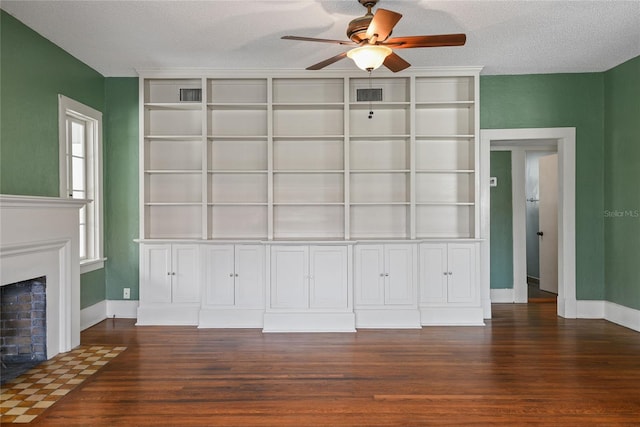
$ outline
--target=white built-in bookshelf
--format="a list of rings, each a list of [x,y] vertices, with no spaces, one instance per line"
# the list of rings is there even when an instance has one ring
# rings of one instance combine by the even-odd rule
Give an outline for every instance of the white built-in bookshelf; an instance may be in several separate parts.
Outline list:
[[[203,327],[262,327],[264,331],[353,331],[357,328],[411,328],[429,324],[482,324],[476,245],[479,240],[479,152],[479,68],[414,70],[395,74],[378,70],[369,78],[365,72],[280,72],[271,74],[165,71],[141,72],[140,85],[140,296],[137,324],[188,324]]]
[[[324,72],[263,76],[199,76],[191,78],[166,77],[166,73],[143,75],[141,81],[141,239],[218,240],[344,240],[381,239],[402,240],[440,238],[453,239],[478,238],[478,102],[478,68],[461,68],[444,70],[418,70],[411,74],[374,73],[370,79],[364,72],[347,76]],[[357,101],[358,89],[382,89],[382,101]],[[180,99],[181,89],[201,89],[201,99],[193,101]]]

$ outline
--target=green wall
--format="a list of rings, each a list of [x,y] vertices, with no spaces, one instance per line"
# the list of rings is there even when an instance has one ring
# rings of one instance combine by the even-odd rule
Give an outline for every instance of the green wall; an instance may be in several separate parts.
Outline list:
[[[492,289],[500,289],[513,288],[513,259],[512,196],[511,151],[491,151],[490,156],[490,176],[497,178],[497,187],[491,187],[490,194],[491,199],[490,216],[490,227],[491,231],[490,242],[490,284]]]
[[[635,58],[606,72],[604,76],[605,92],[605,136],[604,163],[605,173],[604,186],[605,196],[604,200],[605,264],[606,300],[640,310],[640,191],[638,187],[640,183],[640,57]]]
[[[0,84],[2,92],[1,100],[0,161],[0,193],[59,197],[58,132],[58,93],[103,112],[104,102],[104,77],[97,72],[70,55],[2,10],[0,14],[1,55],[2,53]]]
[[[604,113],[604,73],[582,73],[577,74],[522,75],[512,76],[482,76],[480,80],[480,112],[482,129],[562,127],[576,127],[576,271],[577,300],[604,300],[604,219],[602,214],[604,207]]]
[[[7,194],[57,197],[59,193],[58,93],[104,112],[104,77],[32,30],[5,12],[0,10],[0,50],[2,57],[0,63],[0,193]],[[105,299],[105,286],[104,271],[81,275],[81,307],[84,308]]]
[[[139,222],[138,209],[138,160],[139,156],[138,143],[138,78],[106,78],[106,103],[108,114],[104,124],[107,143],[105,153],[104,173],[105,177],[105,250],[109,258],[106,264],[107,299],[112,300],[122,299],[123,293],[122,289],[126,287],[131,289],[131,299],[138,299],[138,244],[133,241],[138,235]]]

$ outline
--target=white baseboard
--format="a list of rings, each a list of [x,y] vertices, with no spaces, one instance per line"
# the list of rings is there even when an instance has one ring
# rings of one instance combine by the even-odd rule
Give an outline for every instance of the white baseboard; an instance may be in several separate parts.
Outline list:
[[[139,300],[107,300],[107,317],[111,317],[122,318],[126,318],[133,319],[137,318],[137,309],[139,304]]]
[[[638,310],[627,307],[611,302],[606,301],[604,305],[604,314],[606,319],[612,322],[636,331],[640,332],[640,310]]]
[[[268,312],[264,314],[264,323],[263,332],[356,332],[354,314],[349,312],[325,313],[298,313],[292,312],[280,313]]]
[[[106,318],[107,308],[107,301],[103,300],[91,306],[84,308],[80,312],[81,331],[89,328],[100,322]]]
[[[116,317],[117,318],[137,318],[137,314],[138,300],[129,300],[125,301],[121,300],[103,300],[89,307],[82,309],[80,314],[81,318],[81,330],[84,330],[108,318]]]
[[[586,319],[605,319],[605,301],[597,300],[578,300],[576,305],[577,309],[576,317]]]
[[[365,329],[369,328],[382,329],[417,329],[421,328],[420,310],[411,308],[413,309],[355,309],[355,322],[356,328],[361,328]]]
[[[258,328],[262,329],[264,326],[264,309],[206,309],[202,308],[199,313],[199,317],[198,328]]]
[[[490,289],[490,298],[492,303],[515,303],[515,295],[513,287],[508,289]]]
[[[186,304],[155,304],[151,306],[139,306],[137,309],[137,320],[136,325],[140,326],[155,325],[169,326],[174,325],[186,325],[197,326],[198,322],[200,306],[196,303]]]
[[[484,326],[483,313],[482,307],[452,307],[420,306],[421,325],[426,326]]]

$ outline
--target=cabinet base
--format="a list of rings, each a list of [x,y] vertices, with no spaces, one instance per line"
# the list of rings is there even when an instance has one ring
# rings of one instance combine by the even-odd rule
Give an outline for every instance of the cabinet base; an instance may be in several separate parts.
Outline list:
[[[198,328],[262,328],[264,324],[264,310],[260,309],[200,309]]]
[[[198,325],[198,314],[200,310],[199,305],[188,306],[184,305],[177,306],[173,305],[159,305],[151,307],[147,306],[139,306],[137,312],[137,326],[143,326],[158,325],[162,326],[179,325]]]
[[[484,319],[482,307],[426,307],[420,307],[420,320],[422,325],[427,326],[484,326]]]
[[[356,328],[363,328],[401,329],[417,329],[421,328],[420,319],[420,312],[416,309],[356,309]]]
[[[355,325],[355,318],[353,313],[306,313],[295,312],[291,313],[265,313],[263,332],[356,332]]]

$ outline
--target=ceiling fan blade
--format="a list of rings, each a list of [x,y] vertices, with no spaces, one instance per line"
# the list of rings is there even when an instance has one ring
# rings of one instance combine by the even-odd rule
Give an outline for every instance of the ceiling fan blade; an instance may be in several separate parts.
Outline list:
[[[374,42],[387,40],[394,27],[403,15],[398,13],[384,9],[378,9],[375,13],[367,29],[366,38],[370,41],[376,34],[377,36]]]
[[[313,65],[306,68],[308,70],[319,70],[340,60],[346,57],[347,54],[348,53],[344,52]]]
[[[315,38],[296,36],[287,35],[280,38],[287,40],[306,41],[317,42],[337,44],[346,45],[353,45],[357,44],[348,40],[339,40],[327,39]]]
[[[383,64],[385,66],[393,72],[397,72],[406,69],[412,64],[410,64],[398,55],[394,53],[387,56]]]
[[[466,34],[444,34],[442,35],[433,35],[400,37],[396,37],[386,40],[383,44],[396,49],[413,48],[430,47],[453,46],[461,46],[465,44],[466,40]]]

